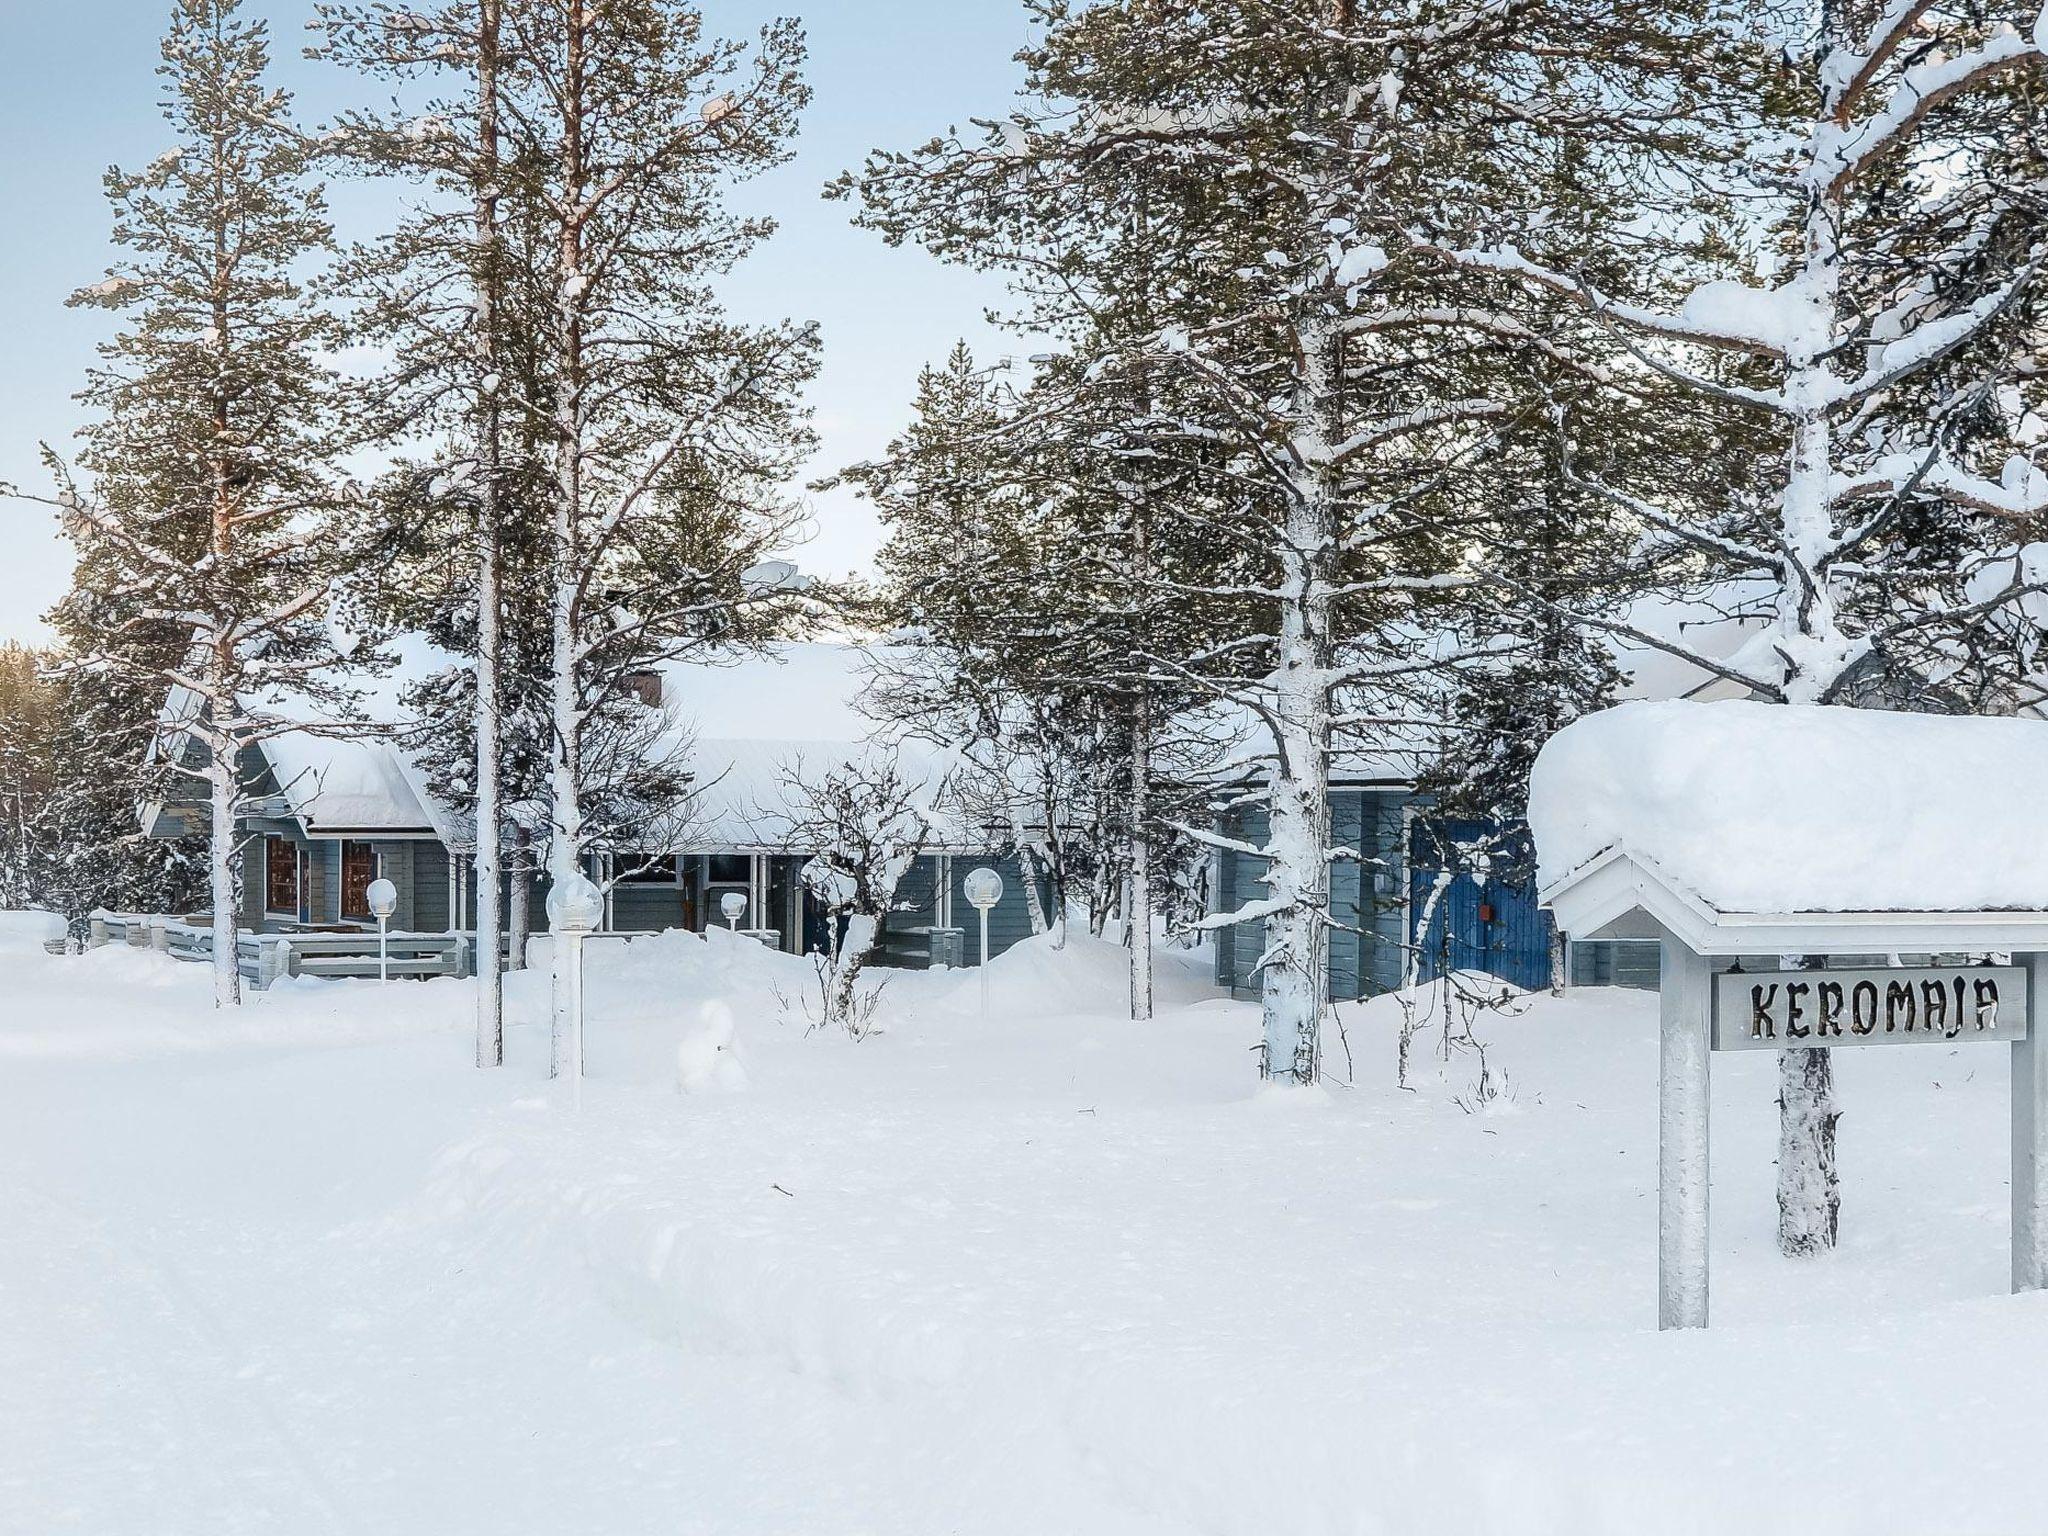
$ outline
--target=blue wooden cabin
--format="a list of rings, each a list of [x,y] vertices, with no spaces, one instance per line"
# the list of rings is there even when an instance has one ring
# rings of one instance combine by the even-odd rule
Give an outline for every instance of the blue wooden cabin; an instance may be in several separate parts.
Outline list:
[[[624,852],[591,861],[588,872],[606,891],[604,930],[628,934],[723,925],[722,898],[735,892],[748,898],[739,926],[788,953],[811,953],[827,944],[826,913],[804,890],[799,874],[811,851],[792,846],[788,833],[790,764],[825,765],[854,751],[873,725],[855,713],[863,654],[856,646],[791,645],[725,667],[678,666],[646,681],[650,702],[689,710],[686,733],[703,803],[680,838],[647,855]],[[381,877],[397,888],[395,932],[473,931],[476,909],[463,828],[450,808],[439,803],[395,732],[388,735],[323,736],[296,731],[245,749],[241,765],[241,926],[252,933],[371,925],[367,887]],[[1022,871],[990,843],[935,844],[906,872],[882,934],[883,964],[978,963],[979,919],[961,887],[970,870],[987,863],[1004,878],[1004,898],[989,914],[990,954],[998,955],[1031,933]],[[144,808],[145,829],[155,837],[204,832],[207,811],[199,781],[187,779],[170,799]],[[544,929],[545,878],[534,874],[528,891],[534,928]],[[402,653],[401,673],[417,674],[429,661]],[[187,736],[177,748],[195,765],[204,751]],[[382,701],[389,715],[398,684],[387,680]]]

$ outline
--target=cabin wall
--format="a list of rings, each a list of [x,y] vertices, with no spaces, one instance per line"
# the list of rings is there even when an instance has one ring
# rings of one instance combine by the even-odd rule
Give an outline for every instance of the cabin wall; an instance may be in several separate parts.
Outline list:
[[[1655,941],[1575,941],[1570,950],[1570,981],[1573,986],[1617,986],[1655,990],[1659,987],[1661,968],[1659,946]]]
[[[1373,996],[1398,986],[1401,974],[1403,905],[1398,894],[1405,807],[1414,797],[1382,791],[1338,790],[1331,794],[1332,845],[1356,850],[1361,858],[1337,860],[1331,870],[1331,929],[1328,940],[1329,995],[1338,1001]],[[1241,997],[1256,997],[1261,983],[1255,970],[1266,946],[1263,922],[1243,922],[1215,931],[1215,981]],[[1233,850],[1220,850],[1212,871],[1214,911],[1225,912],[1265,897],[1267,859]],[[1268,837],[1268,815],[1262,806],[1244,806],[1229,813],[1217,823],[1223,837],[1261,847]]]
[[[683,886],[672,881],[662,884],[636,882],[616,884],[611,891],[612,911],[611,926],[619,932],[654,932],[685,927],[686,913]]]

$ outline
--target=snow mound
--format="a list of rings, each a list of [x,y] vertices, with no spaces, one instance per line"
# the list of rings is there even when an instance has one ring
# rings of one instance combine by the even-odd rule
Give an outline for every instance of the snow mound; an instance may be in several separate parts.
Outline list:
[[[0,911],[0,951],[41,950],[46,942],[64,939],[68,930],[66,922],[62,915],[38,909]]]
[[[1583,718],[1557,734],[1541,752],[1531,779],[1530,819],[1545,889],[1610,849],[1620,849],[1720,911],[1750,913],[2048,910],[2048,862],[2026,855],[2048,844],[2048,805],[2038,787],[2048,780],[2048,722],[1726,701],[1630,703]]]
[[[686,1094],[736,1090],[746,1087],[747,1078],[738,1048],[736,1020],[731,1008],[721,999],[712,999],[699,1006],[696,1027],[686,1032],[678,1046],[677,1081],[679,1090]]]

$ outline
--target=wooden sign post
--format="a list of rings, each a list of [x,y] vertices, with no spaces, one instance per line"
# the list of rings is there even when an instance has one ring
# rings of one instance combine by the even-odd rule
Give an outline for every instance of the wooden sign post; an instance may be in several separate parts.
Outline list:
[[[2048,1166],[2048,1053],[2038,1047],[2048,995],[2048,954],[2019,955],[2017,964],[1756,971],[1723,969],[1667,931],[1661,942],[1660,1044],[1659,1327],[1704,1328],[1708,1320],[1710,1052],[1918,1044],[2005,1043],[2011,1047],[2011,1180],[2012,1290],[2048,1289],[2048,1190],[2041,1175]]]

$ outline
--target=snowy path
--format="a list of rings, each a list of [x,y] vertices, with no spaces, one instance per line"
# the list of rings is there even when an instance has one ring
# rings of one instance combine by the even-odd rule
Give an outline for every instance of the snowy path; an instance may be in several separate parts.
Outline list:
[[[758,977],[665,971],[678,957],[655,950],[592,999],[608,1016],[581,1116],[545,1091],[539,1029],[520,1024],[503,1074],[471,1071],[451,986],[280,992],[222,1032],[190,973],[144,956],[0,957],[22,1009],[0,1023],[0,1532],[758,1533],[1125,1533],[2040,1530],[2048,1477],[2029,1447],[2048,1430],[2048,1298],[2004,1298],[2004,1060],[1986,1052],[1871,1052],[1844,1063],[1849,1246],[1826,1265],[1790,1268],[1770,1251],[1768,1063],[1729,1062],[1717,1089],[1716,1328],[1684,1338],[1652,1331],[1654,1045],[1645,998],[1594,994],[1491,1026],[1520,1098],[1507,1114],[1466,1116],[1445,1093],[1337,1092],[1325,1103],[1247,1100],[1246,1010],[1179,995],[1152,1032],[1085,1013],[1099,976],[1017,978],[1043,1010],[981,1026],[937,978],[901,988],[911,1021],[867,1044],[790,1037],[765,1019]],[[751,1088],[684,1098],[669,1085],[680,996],[709,989],[739,1008]],[[1358,1020],[1362,1077],[1377,1082],[1385,1031]]]

